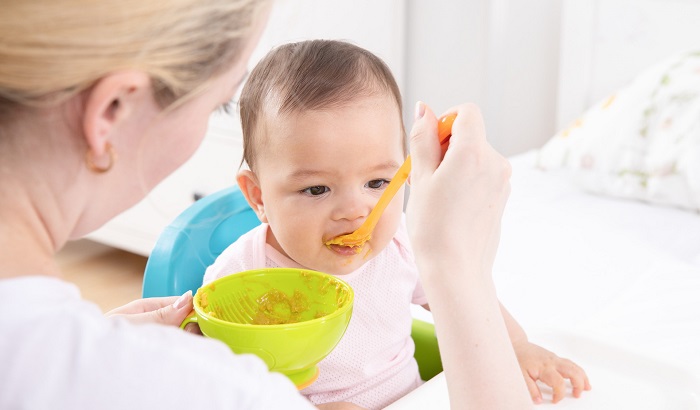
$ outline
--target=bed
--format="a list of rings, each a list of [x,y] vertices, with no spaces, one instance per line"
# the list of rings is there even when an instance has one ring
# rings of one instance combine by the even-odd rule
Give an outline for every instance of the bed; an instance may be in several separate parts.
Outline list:
[[[512,193],[504,215],[501,244],[493,274],[501,301],[525,329],[532,341],[578,363],[586,370],[594,389],[579,399],[567,398],[555,406],[546,400],[551,391],[544,387],[545,407],[572,409],[700,409],[700,55],[693,47],[700,51],[700,3],[696,1],[570,1],[564,1],[560,80],[559,118],[562,129],[542,147],[510,158],[513,166]],[[390,407],[394,409],[449,408],[444,378],[441,374]],[[424,320],[432,319],[418,308],[413,313]]]

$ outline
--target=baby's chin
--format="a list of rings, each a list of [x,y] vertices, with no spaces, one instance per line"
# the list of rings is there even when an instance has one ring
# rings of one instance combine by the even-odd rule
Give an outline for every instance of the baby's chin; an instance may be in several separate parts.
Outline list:
[[[357,249],[351,250],[340,250],[333,246],[329,247],[324,246],[324,250],[311,260],[303,258],[295,258],[290,255],[291,259],[305,268],[318,271],[336,276],[341,276],[350,274],[361,268],[364,264],[368,262],[379,253],[373,245],[377,245],[371,241],[364,244],[358,253]]]
[[[336,276],[340,276],[347,275],[353,272],[361,267],[363,263],[353,263],[351,260],[350,262],[333,265],[332,266],[327,264],[320,265],[312,264],[300,264],[307,269],[313,270],[329,274]]]
[[[327,272],[337,276],[341,276],[349,274],[361,268],[366,263],[370,261],[376,254],[370,245],[366,244],[359,252],[353,252],[346,255],[340,255],[336,254],[332,266],[326,266]]]

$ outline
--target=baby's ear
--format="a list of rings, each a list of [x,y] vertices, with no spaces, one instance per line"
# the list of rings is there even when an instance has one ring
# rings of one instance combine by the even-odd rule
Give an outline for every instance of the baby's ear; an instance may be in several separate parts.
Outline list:
[[[237,177],[237,182],[249,205],[255,212],[262,223],[267,223],[267,220],[261,191],[258,179],[254,172],[247,170],[241,170]]]

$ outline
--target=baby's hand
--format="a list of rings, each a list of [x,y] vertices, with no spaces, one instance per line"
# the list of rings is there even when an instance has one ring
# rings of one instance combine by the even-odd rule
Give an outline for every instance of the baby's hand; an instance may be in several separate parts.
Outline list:
[[[517,358],[533,401],[538,404],[542,402],[542,394],[536,382],[538,380],[551,387],[553,391],[552,403],[557,403],[566,395],[566,379],[569,379],[573,389],[572,395],[578,399],[584,390],[592,390],[589,381],[583,369],[568,359],[558,357],[557,355],[537,345],[525,341],[513,345]]]

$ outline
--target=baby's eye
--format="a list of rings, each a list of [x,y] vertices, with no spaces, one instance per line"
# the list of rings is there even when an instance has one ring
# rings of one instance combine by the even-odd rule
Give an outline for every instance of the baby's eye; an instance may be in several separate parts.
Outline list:
[[[375,189],[379,189],[383,187],[387,184],[389,183],[389,181],[385,179],[377,179],[375,180],[370,181],[366,184],[368,188]]]
[[[329,191],[330,190],[328,187],[324,186],[314,186],[302,190],[301,192],[308,194],[312,196],[318,196],[323,194]]]

